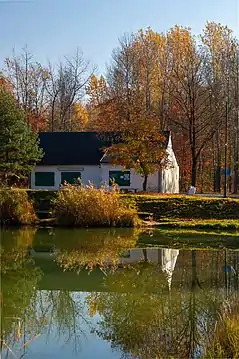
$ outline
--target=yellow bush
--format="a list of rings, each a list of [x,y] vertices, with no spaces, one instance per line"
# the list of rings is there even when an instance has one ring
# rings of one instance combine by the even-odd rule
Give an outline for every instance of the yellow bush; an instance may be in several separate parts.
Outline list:
[[[28,198],[27,192],[23,190],[10,190],[4,189],[0,191],[0,224],[30,224],[36,221],[36,217],[34,209],[32,202]]]
[[[115,187],[109,192],[104,186],[99,189],[90,184],[85,186],[83,185],[80,187],[73,185],[66,184],[61,191],[59,191],[55,200],[54,201],[54,207],[53,214],[56,219],[56,223],[60,225],[72,225],[84,227],[100,226],[113,227],[132,227],[138,222],[137,212],[135,209],[126,207],[120,197],[119,192]]]

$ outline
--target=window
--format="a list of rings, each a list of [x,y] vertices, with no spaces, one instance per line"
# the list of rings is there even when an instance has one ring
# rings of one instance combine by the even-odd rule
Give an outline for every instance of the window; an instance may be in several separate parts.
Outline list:
[[[61,184],[64,184],[65,181],[70,184],[76,184],[79,178],[81,178],[81,172],[61,172]]]
[[[109,171],[109,185],[111,186],[113,182],[119,186],[130,186],[130,171]]]
[[[35,172],[35,186],[48,187],[54,187],[55,183],[55,173],[53,172]]]

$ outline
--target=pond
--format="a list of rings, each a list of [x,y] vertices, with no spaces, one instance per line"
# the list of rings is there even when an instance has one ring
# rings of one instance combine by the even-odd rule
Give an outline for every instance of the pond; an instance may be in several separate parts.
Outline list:
[[[141,235],[138,231],[97,229],[88,230],[43,228],[37,229],[1,230],[1,350],[2,358],[59,359],[80,358],[84,359],[97,358],[108,359],[131,358],[149,359],[164,358],[215,358],[215,352],[210,352],[215,339],[220,333],[219,329],[223,319],[228,320],[238,319],[239,297],[239,251],[234,248],[210,249],[178,249],[177,245],[170,247],[170,240],[158,232]],[[152,237],[160,242],[160,247],[143,245]],[[193,243],[197,243],[196,236]],[[239,346],[237,341],[235,347]]]

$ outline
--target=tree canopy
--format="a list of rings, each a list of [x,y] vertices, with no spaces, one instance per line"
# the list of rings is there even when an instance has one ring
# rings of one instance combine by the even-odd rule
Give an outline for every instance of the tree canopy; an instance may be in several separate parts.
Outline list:
[[[140,29],[134,33],[124,35],[119,41],[118,46],[112,50],[112,56],[104,75],[96,76],[94,69],[78,49],[72,57],[66,57],[56,64],[41,65],[25,47],[20,55],[14,53],[5,59],[5,69],[0,72],[0,87],[8,88],[26,115],[26,121],[34,131],[68,131],[127,132],[127,148],[112,147],[112,153],[119,150],[121,163],[124,167],[129,161],[129,151],[135,156],[139,149],[139,134],[144,134],[144,146],[140,146],[140,151],[144,158],[144,166],[138,166],[139,162],[131,162],[135,170],[143,175],[146,181],[147,173],[157,170],[156,163],[162,165],[160,161],[156,161],[154,148],[152,144],[156,142],[153,137],[161,136],[164,131],[172,131],[173,146],[180,170],[180,190],[184,192],[188,190],[190,184],[194,185],[202,192],[214,190],[220,192],[223,182],[223,173],[231,173],[227,190],[238,193],[239,187],[239,40],[228,27],[216,22],[207,22],[200,34],[194,34],[192,29],[177,25],[160,34],[151,28]],[[152,128],[157,128],[157,133],[152,134]],[[159,157],[163,156],[163,151],[159,150]],[[144,155],[146,147],[148,158]]]
[[[15,178],[26,178],[34,166],[42,157],[42,151],[39,147],[38,135],[32,132],[30,126],[26,124],[24,111],[20,109],[11,94],[3,89],[0,89],[0,174],[2,179],[8,182]]]

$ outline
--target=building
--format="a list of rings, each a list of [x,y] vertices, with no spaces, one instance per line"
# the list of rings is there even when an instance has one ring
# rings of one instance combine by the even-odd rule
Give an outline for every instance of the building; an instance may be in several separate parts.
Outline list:
[[[44,154],[41,163],[37,164],[31,174],[30,179],[30,187],[33,189],[43,189],[54,190],[59,189],[64,182],[73,183],[79,178],[83,184],[91,183],[98,187],[104,183],[110,186],[113,179],[120,189],[126,189],[130,191],[142,191],[143,177],[135,173],[133,169],[126,170],[119,166],[113,166],[110,162],[104,155],[104,149],[111,144],[95,132],[46,132],[39,134],[40,141],[40,145],[43,149]],[[147,190],[150,191],[166,193],[179,193],[179,168],[174,154],[170,132],[165,132],[166,141],[165,145],[167,150],[170,166],[154,173],[149,176]]]

